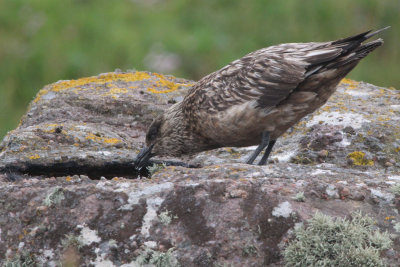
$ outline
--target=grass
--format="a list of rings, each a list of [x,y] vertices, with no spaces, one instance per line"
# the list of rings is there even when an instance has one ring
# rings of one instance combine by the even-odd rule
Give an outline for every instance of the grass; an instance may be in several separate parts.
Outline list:
[[[366,30],[391,25],[392,29],[383,34],[385,46],[372,54],[350,74],[350,78],[362,80],[379,85],[400,87],[399,70],[399,26],[400,2],[391,0],[354,0],[298,1],[260,0],[240,1],[236,0],[206,1],[161,0],[147,1],[142,0],[113,2],[105,0],[92,1],[12,0],[2,0],[0,4],[0,97],[0,139],[7,131],[16,127],[28,104],[41,87],[47,84],[64,79],[72,79],[112,71],[117,68],[125,69],[152,70],[153,65],[148,62],[149,54],[167,53],[177,56],[177,66],[167,71],[177,76],[197,79],[254,50],[277,43],[290,42],[324,41],[343,37]]]

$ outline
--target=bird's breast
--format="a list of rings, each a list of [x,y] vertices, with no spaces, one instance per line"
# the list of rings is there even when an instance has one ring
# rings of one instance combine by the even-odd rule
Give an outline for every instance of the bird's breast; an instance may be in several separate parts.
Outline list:
[[[222,146],[235,146],[237,147],[255,145],[259,144],[263,130],[271,133],[271,137],[274,141],[289,128],[294,125],[305,116],[313,112],[324,104],[329,97],[335,90],[337,84],[333,84],[324,88],[324,90],[316,90],[308,91],[305,89],[302,91],[296,91],[291,94],[283,101],[276,106],[272,107],[259,107],[255,101],[246,102],[238,105],[234,105],[223,111],[211,114],[203,111],[200,117],[203,118],[198,122],[200,132]]]

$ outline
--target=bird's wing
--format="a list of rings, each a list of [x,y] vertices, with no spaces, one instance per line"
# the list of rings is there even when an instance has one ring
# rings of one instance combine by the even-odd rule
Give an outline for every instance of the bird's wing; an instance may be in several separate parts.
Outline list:
[[[360,43],[386,29],[386,28],[373,32],[366,32],[350,37],[331,42],[315,43],[292,43],[273,46],[255,51],[233,62],[219,70],[203,78],[193,86],[184,100],[184,108],[188,112],[195,112],[205,110],[210,114],[225,110],[233,106],[252,101],[257,108],[269,109],[277,105],[286,98],[301,84],[311,76],[328,70],[337,69],[339,73],[341,67],[359,60],[376,47],[383,43],[380,39],[363,45]]]
[[[243,103],[253,101],[257,107],[263,108],[267,109],[276,105],[285,98],[304,80],[311,61],[323,58],[327,60],[335,56],[341,52],[336,49],[326,49],[323,44],[309,43],[307,44],[287,44],[275,46],[259,50],[249,54],[242,58],[235,61],[221,69],[205,77],[196,83],[185,98],[185,106],[191,106],[191,109],[202,110],[206,110],[210,113],[219,112],[227,109],[234,105],[239,105]],[[310,62],[303,59],[308,58]],[[311,51],[301,51],[307,49]]]

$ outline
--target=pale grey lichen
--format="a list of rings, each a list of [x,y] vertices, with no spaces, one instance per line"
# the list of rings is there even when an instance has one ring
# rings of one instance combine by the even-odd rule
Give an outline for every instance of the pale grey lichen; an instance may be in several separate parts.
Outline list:
[[[136,258],[136,263],[140,266],[147,266],[150,264],[151,266],[162,267],[179,267],[180,265],[174,253],[174,248],[170,248],[167,252],[163,252],[157,251],[147,248],[146,248],[144,252]]]
[[[296,266],[359,266],[368,267],[385,266],[384,260],[380,258],[380,252],[391,247],[392,243],[387,232],[382,233],[374,227],[374,221],[370,218],[359,213],[353,214],[352,220],[341,219],[339,218],[334,219],[321,213],[316,213],[313,218],[309,221],[307,226],[295,230],[295,239],[287,246],[283,252],[285,262],[285,266],[291,267]]]
[[[272,212],[272,215],[278,217],[282,217],[287,218],[292,214],[293,210],[291,204],[287,201],[280,203],[276,208],[275,206]]]
[[[70,234],[66,234],[64,239],[61,240],[61,245],[63,248],[67,248],[73,246],[71,247],[75,247],[79,249],[84,245],[81,241],[79,237],[80,236],[75,235],[71,233]]]
[[[154,163],[152,166],[147,167],[147,169],[149,173],[149,177],[153,177],[151,176],[153,175],[157,172],[165,168],[166,168],[166,164],[165,163],[159,164]]]
[[[394,230],[398,233],[400,233],[400,223],[396,223],[394,226]]]
[[[303,190],[302,192],[298,192],[293,198],[292,196],[292,199],[298,202],[304,202],[305,200],[305,196]]]
[[[165,211],[160,213],[158,217],[159,217],[160,222],[164,225],[169,225],[172,221],[173,219],[177,219],[178,217],[176,215],[174,216],[167,210]]]
[[[390,189],[393,194],[397,196],[400,196],[400,183],[393,185]]]
[[[34,267],[38,266],[38,265],[35,258],[33,254],[32,254],[28,251],[21,251],[23,252],[19,252],[11,259],[6,261],[3,266],[6,267]]]
[[[43,204],[47,206],[57,205],[62,202],[61,201],[65,199],[64,193],[63,192],[63,188],[59,186],[57,186],[49,193],[48,193],[43,201]]]

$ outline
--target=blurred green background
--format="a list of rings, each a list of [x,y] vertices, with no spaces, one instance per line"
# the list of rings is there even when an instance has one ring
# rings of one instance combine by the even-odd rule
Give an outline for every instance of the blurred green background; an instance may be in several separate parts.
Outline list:
[[[117,1],[103,0],[0,0],[0,140],[7,131],[16,127],[29,102],[44,85],[63,79],[72,79],[112,71],[118,68],[123,70],[132,69],[156,71],[196,80],[238,58],[254,50],[274,44],[288,42],[326,41],[389,25],[393,27],[381,35],[385,40],[385,45],[367,58],[348,77],[384,86],[400,87],[400,56],[399,52],[400,0],[314,0],[191,0],[121,0]]]

